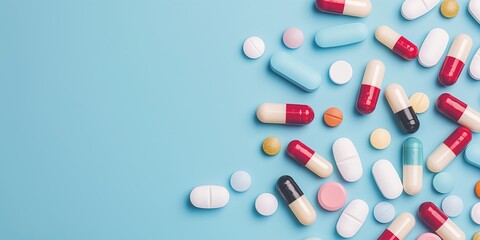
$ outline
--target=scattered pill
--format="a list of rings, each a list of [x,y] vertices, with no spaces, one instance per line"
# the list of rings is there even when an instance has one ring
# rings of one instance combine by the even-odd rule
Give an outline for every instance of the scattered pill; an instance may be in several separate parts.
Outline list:
[[[456,83],[463,69],[472,47],[473,43],[471,37],[465,34],[459,34],[454,40],[446,57],[444,61],[441,69],[439,73],[438,79],[441,84],[445,86],[450,86]],[[451,1],[453,0],[446,0]]]
[[[454,0],[444,0],[441,5],[440,11],[441,11],[442,16],[444,16],[446,18],[452,18],[456,16],[458,14],[459,10],[459,3]]]
[[[345,61],[336,61],[330,66],[329,71],[329,76],[332,81],[333,82],[339,85],[342,85],[347,83],[351,80],[353,72],[352,66],[347,62]]]
[[[268,103],[264,103],[257,108],[256,115],[259,120],[264,123],[276,124],[297,125],[304,125],[308,124],[313,121],[314,117],[314,112],[312,108],[308,105],[296,104],[288,104]]]
[[[433,177],[433,186],[436,191],[440,193],[445,194],[451,192],[455,186],[455,180],[451,174],[447,172],[440,172]]]
[[[300,223],[304,225],[310,225],[314,223],[317,217],[315,210],[301,190],[293,179],[289,175],[284,175],[278,179],[277,184],[277,189],[284,200],[288,205],[291,210]]]
[[[379,223],[383,223],[383,224],[391,222],[394,219],[396,212],[395,208],[391,203],[387,202],[379,202],[374,208],[374,217]]]
[[[368,215],[369,209],[368,204],[363,200],[359,199],[355,199],[349,203],[340,216],[336,226],[337,233],[341,236],[345,238],[350,238],[354,236],[360,229],[363,225]]]
[[[480,198],[480,181],[478,181],[475,186],[475,193],[478,198]]]
[[[231,186],[235,191],[240,192],[244,192],[248,190],[250,188],[251,184],[251,177],[246,171],[240,170],[238,171],[237,171],[231,176],[230,181]]]
[[[415,217],[411,214],[407,212],[404,212],[399,215],[389,226],[382,234],[378,239],[379,240],[390,240],[395,239],[402,240],[406,238],[408,234],[412,231],[414,227],[416,222]]]
[[[381,90],[382,83],[384,78],[385,66],[382,61],[378,60],[371,60],[367,65],[363,77],[358,97],[356,103],[356,108],[359,112],[363,114],[367,114],[371,113],[375,110]]]
[[[263,151],[268,155],[272,156],[275,155],[279,153],[281,149],[281,143],[279,139],[275,137],[271,136],[272,137],[268,137],[263,141],[262,146]]]
[[[468,9],[473,18],[479,23],[480,23],[480,0],[470,0],[469,2]]]
[[[447,47],[449,40],[449,35],[444,29],[440,28],[435,28],[430,31],[420,47],[419,56],[418,60],[421,65],[425,67],[433,67],[439,62],[443,55]]]
[[[442,210],[447,216],[452,217],[456,217],[460,215],[463,211],[463,202],[461,198],[455,195],[450,195],[443,199],[441,206]]]
[[[403,87],[398,84],[394,83],[387,86],[385,94],[387,100],[391,108],[391,109],[395,116],[397,122],[403,132],[411,134],[416,132],[420,128],[420,123],[415,112],[412,107]]]
[[[328,109],[327,109],[324,114],[323,118],[326,125],[332,127],[336,127],[340,125],[342,123],[343,119],[343,114],[341,110],[337,108],[333,107]]]
[[[439,4],[440,0],[405,0],[402,5],[401,10],[402,15],[405,19],[409,20],[413,20],[422,16],[427,13]]]
[[[442,240],[438,235],[431,233],[425,233],[421,235],[415,240]]]
[[[472,139],[472,135],[471,131],[467,128],[460,125],[454,132],[447,137],[427,159],[427,168],[431,171],[436,173],[442,171],[465,149],[468,144]]]
[[[243,47],[244,54],[249,58],[253,59],[257,59],[263,55],[265,50],[265,46],[264,42],[261,38],[254,36],[252,36],[245,40]]]
[[[470,144],[466,147],[464,157],[467,163],[468,163],[476,167],[480,168],[480,149],[478,144],[472,145],[474,144]]]
[[[255,203],[255,207],[258,213],[264,216],[268,216],[273,215],[276,211],[278,207],[278,202],[276,197],[270,193],[261,193],[256,199]]]
[[[370,0],[347,0],[343,1],[333,0],[316,0],[315,4],[317,9],[320,11],[329,13],[346,15],[350,16],[359,17],[365,17],[369,15],[371,11],[372,6]]]
[[[343,179],[348,182],[354,182],[360,179],[363,174],[363,170],[361,160],[355,147],[353,143],[350,139],[346,138],[338,138],[333,144],[332,149],[335,162],[340,173]]]
[[[418,53],[418,49],[416,45],[411,42],[389,27],[382,25],[377,28],[375,32],[375,36],[377,40],[390,49],[395,53],[407,60],[411,60],[417,57]]]
[[[472,208],[471,213],[471,217],[473,222],[480,225],[480,202],[478,203],[476,203]]]
[[[291,49],[295,49],[298,48],[303,45],[304,40],[304,36],[303,32],[300,29],[293,27],[286,29],[283,35],[283,41],[285,45],[286,46]]]
[[[434,204],[431,202],[425,202],[420,205],[418,212],[418,217],[433,231],[437,234],[443,239],[448,239],[457,240],[466,239],[465,233]]]
[[[471,61],[469,68],[469,73],[471,77],[475,80],[480,80],[480,47],[476,52],[474,56]],[[480,10],[480,0],[479,2],[479,12]]]
[[[190,196],[190,200],[193,206],[204,209],[210,209],[221,208],[225,206],[229,201],[229,193],[227,189],[221,186],[209,185],[200,186],[196,187],[191,191]]]
[[[402,149],[403,178],[403,187],[405,192],[410,195],[415,195],[421,192],[423,184],[423,167],[424,163],[423,154],[423,146],[422,142],[418,139],[414,137],[410,137],[403,142]]]
[[[325,28],[318,30],[315,36],[315,41],[318,46],[322,48],[326,48],[342,46],[348,45],[360,42],[366,39],[368,35],[368,29],[365,24],[361,23],[352,23],[348,24],[340,25]]]
[[[412,106],[412,107],[415,112],[415,113],[419,114],[423,113],[427,111],[430,105],[430,101],[428,97],[425,93],[421,92],[416,92],[411,96],[409,101]]]
[[[436,106],[439,112],[440,112],[446,116],[450,119],[468,128],[472,131],[476,132],[480,132],[480,112],[467,105],[466,103],[448,93],[444,93],[439,96],[436,102]]]
[[[332,164],[323,157],[307,146],[299,140],[294,140],[289,143],[287,147],[287,151],[288,155],[302,165],[303,165],[318,176],[322,178],[325,178],[330,176],[333,170]]]
[[[480,232],[479,232],[475,233],[475,234],[472,239],[473,240],[480,240]]]
[[[370,142],[373,147],[380,150],[387,148],[390,145],[391,141],[391,136],[389,132],[385,129],[381,128],[377,128],[371,133],[370,138]]]
[[[321,75],[314,69],[293,57],[293,56],[284,52],[278,52],[273,54],[270,60],[270,67],[275,73],[289,81],[293,84],[307,92],[312,92],[318,88],[320,84],[321,80]]]
[[[347,193],[344,187],[340,184],[336,182],[327,182],[321,186],[318,192],[317,197],[318,201],[322,208],[328,211],[336,211],[342,208],[346,201],[347,197]]]
[[[402,194],[403,190],[403,186],[399,176],[397,172],[391,162],[384,159],[382,159],[375,162],[372,168],[372,173],[375,181],[380,191],[385,198],[390,199],[396,199]]]

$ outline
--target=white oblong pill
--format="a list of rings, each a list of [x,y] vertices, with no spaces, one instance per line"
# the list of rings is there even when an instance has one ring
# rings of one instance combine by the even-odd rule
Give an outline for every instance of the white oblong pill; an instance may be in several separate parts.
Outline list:
[[[275,213],[278,207],[278,202],[275,196],[270,193],[261,193],[256,199],[255,203],[255,207],[258,213],[264,216],[269,216]]]
[[[376,183],[380,191],[385,198],[390,199],[396,199],[402,194],[403,190],[403,186],[399,176],[397,172],[391,162],[382,158],[381,160],[376,161],[372,168],[372,173],[374,177]]]
[[[405,0],[403,4],[402,3],[401,12],[403,17],[408,20],[413,20],[427,13],[435,7],[441,1],[439,0]]]
[[[190,196],[190,200],[193,206],[199,208],[208,209],[221,208],[225,206],[229,201],[229,193],[227,189],[221,186],[211,185],[200,186],[196,187],[191,191]]]
[[[444,29],[440,28],[435,28],[430,31],[425,39],[422,44],[419,51],[419,57],[418,59],[420,64],[425,67],[433,67],[439,62],[443,55],[447,47],[449,40],[449,35]]]
[[[469,73],[472,78],[476,80],[480,80],[480,47],[476,52],[470,64],[469,69]],[[480,4],[479,6],[479,12],[480,10]]]
[[[254,36],[252,36],[245,40],[243,47],[244,54],[249,58],[253,59],[257,59],[263,55],[265,50],[265,46],[264,42],[261,38]]]
[[[333,144],[332,148],[335,161],[339,171],[345,181],[350,182],[354,182],[358,180],[362,177],[363,173],[363,169],[362,165],[361,160],[355,147],[353,143],[350,139],[346,138],[338,138]]]
[[[480,23],[480,0],[470,0],[468,7],[468,9],[473,18],[479,23]]]
[[[349,203],[342,213],[336,225],[336,229],[339,235],[345,238],[350,238],[354,236],[360,230],[363,225],[368,214],[369,210],[368,204],[364,201],[360,199],[355,199]]]

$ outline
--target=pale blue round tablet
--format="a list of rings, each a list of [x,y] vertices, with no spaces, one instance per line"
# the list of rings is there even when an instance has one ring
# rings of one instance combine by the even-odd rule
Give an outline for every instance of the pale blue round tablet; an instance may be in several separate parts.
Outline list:
[[[460,215],[463,211],[464,207],[463,202],[461,198],[455,195],[448,195],[442,202],[441,206],[442,210],[447,216],[452,217],[456,217]]]
[[[245,171],[240,170],[238,171],[237,171],[231,176],[230,181],[231,186],[235,191],[239,192],[243,192],[249,189],[251,185],[251,176]]]
[[[450,173],[446,172],[441,172],[437,174],[436,174],[433,179],[433,186],[436,191],[443,194],[451,192],[454,189],[455,185],[455,181],[453,177]]]
[[[379,222],[382,223],[388,223],[392,221],[394,219],[396,211],[394,206],[391,204],[387,202],[380,202],[374,207],[374,211],[373,211],[375,219]]]

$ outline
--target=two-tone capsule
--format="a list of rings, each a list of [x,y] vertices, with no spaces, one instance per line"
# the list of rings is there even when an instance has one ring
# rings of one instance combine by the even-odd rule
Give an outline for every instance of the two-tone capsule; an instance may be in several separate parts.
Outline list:
[[[447,217],[445,213],[438,208],[434,203],[430,202],[425,202],[420,205],[418,213],[419,218],[433,231],[439,236],[443,239],[454,240],[465,240],[466,238],[465,234],[452,220]]]
[[[371,11],[372,6],[370,0],[316,0],[315,4],[317,9],[320,11],[329,13],[345,15],[357,17],[365,17],[369,15]]]
[[[301,224],[305,225],[309,225],[314,223],[316,219],[317,215],[313,207],[304,194],[293,179],[293,178],[287,175],[284,175],[278,179],[277,184],[277,189],[282,197],[296,217]]]
[[[381,90],[382,83],[384,78],[385,67],[382,61],[376,60],[371,60],[367,65],[364,74],[359,93],[356,104],[356,108],[359,112],[363,114],[367,114],[371,113],[375,110]]]
[[[427,166],[430,171],[435,172],[439,172],[445,169],[451,161],[463,151],[467,146],[472,139],[472,134],[470,130],[466,127],[460,126],[444,141],[440,145],[428,158],[427,162]]]
[[[462,101],[448,93],[444,93],[438,97],[436,102],[436,106],[439,111],[450,119],[468,128],[472,131],[476,132],[480,132],[480,113]]]
[[[398,84],[394,83],[389,85],[386,89],[385,95],[388,102],[390,106],[401,129],[406,133],[413,133],[417,131],[420,127],[420,123],[415,112],[414,111],[404,90],[402,86]]]
[[[377,40],[390,49],[395,53],[407,60],[411,60],[416,58],[418,54],[418,47],[410,41],[392,29],[387,26],[383,25],[377,28],[375,32],[375,36]]]
[[[439,74],[438,79],[441,84],[445,86],[450,86],[456,83],[464,67],[466,61],[470,53],[472,46],[472,41],[471,37],[465,34],[460,34],[455,38],[445,59]]]
[[[424,162],[423,155],[423,146],[422,142],[418,139],[414,137],[410,137],[404,141],[402,148],[403,175],[403,187],[405,192],[410,195],[415,195],[421,192],[423,184],[423,166]]]
[[[259,106],[256,112],[257,117],[261,122],[266,123],[276,124],[299,125],[304,125],[308,124],[313,121],[314,117],[314,112],[311,107],[307,105],[297,104],[286,104],[268,103],[264,103]]]
[[[294,159],[299,163],[303,165],[318,176],[322,178],[328,177],[332,174],[333,168],[332,164],[323,157],[307,146],[299,140],[294,140],[289,143],[287,147],[287,151],[288,155]]]
[[[408,234],[412,231],[416,223],[415,218],[413,215],[407,212],[404,212],[397,217],[382,234],[378,239],[379,240],[402,240],[406,238]]]

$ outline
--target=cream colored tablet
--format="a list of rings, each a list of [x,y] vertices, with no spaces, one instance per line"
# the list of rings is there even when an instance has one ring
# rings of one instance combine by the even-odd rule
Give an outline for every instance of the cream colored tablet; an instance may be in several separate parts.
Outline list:
[[[387,148],[390,145],[391,141],[391,136],[389,132],[385,129],[381,128],[378,128],[373,131],[370,136],[370,142],[373,147],[380,150]]]
[[[417,92],[412,95],[409,100],[412,107],[417,114],[423,113],[427,111],[430,105],[430,101],[428,97],[425,93],[421,92]]]

